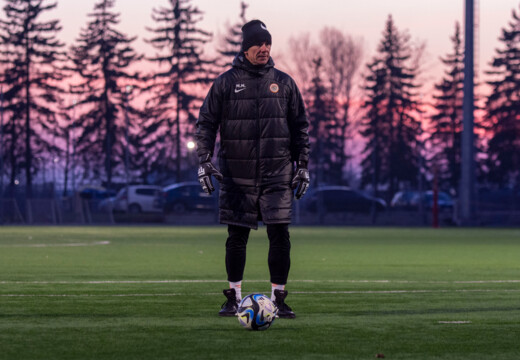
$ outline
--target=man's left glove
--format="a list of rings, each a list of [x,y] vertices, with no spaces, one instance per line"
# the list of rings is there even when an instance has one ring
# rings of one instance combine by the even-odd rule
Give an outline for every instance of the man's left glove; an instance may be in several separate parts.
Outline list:
[[[207,194],[211,194],[215,190],[210,176],[214,176],[219,182],[223,180],[223,176],[215,167],[210,161],[210,156],[206,155],[201,157],[200,160],[201,162],[198,169],[198,179],[202,187],[203,191],[207,193]]]
[[[292,190],[297,189],[295,196],[298,201],[306,192],[308,188],[310,183],[310,179],[309,172],[307,168],[307,163],[300,161],[298,164],[295,174],[292,180],[291,184]]]

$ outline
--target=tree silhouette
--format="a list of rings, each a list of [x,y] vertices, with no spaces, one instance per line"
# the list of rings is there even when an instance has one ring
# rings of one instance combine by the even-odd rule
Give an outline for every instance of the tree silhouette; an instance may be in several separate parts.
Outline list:
[[[60,126],[56,126],[56,136],[62,139],[64,143],[63,149],[61,152],[64,162],[63,167],[63,197],[66,197],[68,193],[68,187],[70,175],[76,169],[71,165],[74,165],[72,157],[73,156],[71,147],[74,140],[72,136],[74,130],[73,127],[75,124],[73,120],[75,109],[72,109],[72,115],[64,101],[60,101],[59,106],[61,117]]]
[[[343,177],[343,169],[350,157],[347,153],[345,144],[347,139],[352,136],[351,132],[354,128],[352,113],[351,109],[352,105],[352,98],[355,78],[359,71],[362,57],[362,47],[360,42],[334,28],[325,27],[320,33],[321,46],[320,49],[323,54],[323,68],[324,76],[328,84],[328,91],[333,102],[332,117],[334,124],[333,128],[335,140],[338,146],[338,161],[341,173],[338,180],[342,183]]]
[[[338,183],[341,179],[341,165],[339,161],[338,153],[339,147],[337,139],[334,129],[335,125],[334,118],[334,103],[326,89],[321,78],[322,70],[322,58],[318,57],[313,60],[314,66],[314,76],[312,80],[312,85],[309,90],[312,97],[308,102],[308,112],[310,125],[309,134],[312,149],[310,163],[312,168],[316,169],[317,175],[315,180],[318,185],[322,185],[326,183]]]
[[[496,54],[491,64],[493,69],[486,73],[493,76],[493,80],[487,83],[493,88],[486,102],[486,122],[491,135],[488,145],[488,158],[487,165],[489,169],[488,180],[501,186],[520,186],[520,17],[518,11],[512,10],[512,21],[507,28],[503,28],[499,40],[504,48],[496,50]]]
[[[327,27],[320,31],[320,44],[312,43],[310,34],[306,33],[290,39],[289,43],[294,76],[300,87],[307,106],[310,120],[309,134],[312,148],[310,166],[318,171],[318,176],[314,178],[320,183],[341,184],[345,182],[343,171],[349,157],[346,152],[345,142],[349,138],[354,127],[352,121],[350,108],[354,78],[359,68],[362,50],[360,43],[336,29]]]
[[[131,44],[136,38],[122,34],[116,28],[120,21],[119,14],[112,11],[115,0],[100,0],[95,4],[93,12],[89,14],[91,19],[80,34],[76,45],[72,47],[72,70],[79,76],[80,81],[71,87],[71,91],[77,98],[78,117],[74,120],[80,124],[81,133],[76,136],[76,152],[81,161],[85,177],[101,178],[103,168],[106,179],[107,187],[111,187],[115,167],[122,167],[126,145],[125,140],[125,113],[137,119],[141,115],[139,111],[128,104],[140,78],[139,73],[131,73],[129,68],[143,57],[133,50]],[[128,125],[136,127],[135,120]],[[72,128],[77,128],[74,124]]]
[[[289,51],[292,63],[291,64],[293,75],[301,91],[303,97],[306,102],[307,103],[312,94],[310,90],[313,86],[313,80],[315,77],[315,63],[316,57],[320,57],[321,55],[320,47],[312,42],[310,33],[302,33],[295,37],[291,37],[289,40]],[[310,53],[314,56],[309,56]]]
[[[310,125],[309,134],[312,149],[310,162],[312,167],[316,169],[317,173],[316,181],[318,185],[329,184],[340,184],[342,179],[341,174],[342,164],[340,155],[342,139],[338,138],[339,133],[337,123],[335,118],[336,104],[329,91],[324,85],[321,77],[323,72],[322,58],[318,57],[313,60],[314,66],[314,75],[309,92],[312,96],[309,100],[308,112]]]
[[[65,78],[61,67],[64,60],[63,44],[56,37],[61,28],[58,20],[40,20],[43,14],[56,8],[56,3],[49,3],[44,0],[7,0],[3,9],[7,20],[0,20],[1,62],[4,68],[3,75],[1,79],[5,86],[4,95],[5,110],[8,118],[4,131],[5,132],[4,143],[7,149],[4,159],[10,166],[10,187],[14,189],[16,178],[23,168],[25,173],[26,195],[30,198],[32,194],[33,176],[40,169],[44,169],[45,165],[43,158],[44,154],[52,150],[53,144],[48,141],[49,130],[54,128],[57,120],[55,115],[56,105],[63,90],[58,85]],[[34,159],[41,160],[34,163]]]
[[[436,94],[433,97],[435,101],[435,114],[431,117],[430,136],[429,140],[435,152],[434,158],[437,168],[440,188],[457,191],[460,178],[461,154],[462,114],[464,71],[464,51],[461,38],[459,22],[455,23],[455,33],[451,38],[453,45],[452,53],[441,59],[442,62],[447,68],[445,75],[441,81],[435,85]]]
[[[211,34],[198,28],[197,24],[202,18],[202,11],[190,4],[192,0],[168,0],[168,7],[154,8],[152,18],[157,23],[157,27],[148,29],[154,36],[147,41],[159,52],[154,56],[147,59],[157,64],[160,71],[153,74],[152,84],[145,89],[153,94],[147,103],[147,110],[150,126],[146,152],[150,154],[149,169],[160,169],[163,178],[167,178],[169,173],[174,173],[176,181],[180,181],[182,177],[182,159],[188,155],[185,144],[193,137],[197,111],[196,100],[202,100],[199,96],[201,86],[210,82],[217,74],[208,66],[214,62],[203,58],[203,46],[211,39]],[[170,152],[175,149],[174,155]]]
[[[233,60],[237,53],[241,52],[242,34],[241,28],[247,22],[246,15],[246,11],[248,6],[243,0],[241,2],[240,20],[232,26],[230,25],[227,26],[227,33],[224,37],[220,42],[221,42],[218,52],[221,56],[219,60],[220,65],[224,71],[229,69],[232,65]]]
[[[420,111],[414,90],[419,86],[415,84],[417,69],[414,65],[409,65],[412,54],[409,43],[409,36],[398,31],[389,15],[378,50],[378,55],[367,65],[369,73],[366,77],[366,83],[367,99],[364,104],[367,114],[363,124],[365,129],[360,132],[368,141],[363,153],[364,157],[362,161],[362,185],[371,184],[375,193],[380,185],[388,188],[387,194],[389,198],[402,184],[415,185],[417,178],[418,169],[419,149],[417,145],[418,137],[421,131],[421,125],[416,116]]]

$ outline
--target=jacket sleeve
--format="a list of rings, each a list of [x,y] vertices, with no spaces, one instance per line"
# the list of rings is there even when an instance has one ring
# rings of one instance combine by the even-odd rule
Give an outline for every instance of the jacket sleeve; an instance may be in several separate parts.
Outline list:
[[[289,99],[288,119],[291,136],[291,160],[298,162],[303,161],[308,164],[309,156],[309,147],[310,149],[308,132],[309,126],[309,121],[306,114],[305,105],[301,94],[297,86],[294,81],[291,81],[291,95]]]
[[[211,158],[213,155],[217,132],[221,121],[222,105],[222,90],[221,79],[217,78],[208,93],[202,105],[196,125],[196,131],[197,153],[200,159],[203,156],[207,155]]]

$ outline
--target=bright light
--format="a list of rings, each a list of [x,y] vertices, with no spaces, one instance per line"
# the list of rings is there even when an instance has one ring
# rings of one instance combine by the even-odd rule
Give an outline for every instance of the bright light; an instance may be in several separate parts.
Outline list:
[[[126,92],[129,93],[132,91],[133,87],[134,86],[128,85],[126,87]]]
[[[19,185],[20,183],[18,179],[15,179],[14,183],[15,185]]]
[[[187,148],[190,150],[191,150],[195,148],[195,143],[193,141],[189,141],[187,144]]]
[[[54,163],[57,163],[59,160],[56,156],[54,159]]]

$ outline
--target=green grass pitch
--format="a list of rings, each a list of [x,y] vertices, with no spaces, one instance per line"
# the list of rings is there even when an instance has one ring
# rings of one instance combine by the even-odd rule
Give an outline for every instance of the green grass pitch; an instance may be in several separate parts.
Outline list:
[[[221,318],[216,314],[225,299],[221,292],[225,287],[224,249],[226,227],[0,227],[0,359],[261,359],[371,359],[382,353],[388,359],[520,359],[520,229],[438,229],[368,228],[292,228],[292,261],[287,302],[296,312],[296,320],[277,319],[268,331],[254,332],[244,330],[235,318]],[[243,294],[254,292],[270,293],[265,227],[252,232],[249,244]]]

